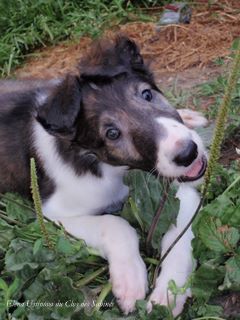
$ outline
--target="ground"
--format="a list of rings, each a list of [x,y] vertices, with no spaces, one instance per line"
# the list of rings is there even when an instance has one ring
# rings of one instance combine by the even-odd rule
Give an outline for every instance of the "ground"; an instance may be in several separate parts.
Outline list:
[[[151,66],[158,80],[163,88],[171,86],[177,76],[179,80],[178,85],[187,88],[203,82],[223,72],[224,66],[217,66],[213,63],[222,58],[228,57],[233,40],[240,36],[240,4],[239,0],[229,1],[215,1],[215,4],[210,7],[204,2],[198,1],[198,5],[193,8],[192,22],[188,25],[172,25],[164,26],[159,29],[154,22],[148,23],[136,22],[130,23],[116,27],[113,31],[106,30],[104,35],[111,36],[116,32],[120,32],[128,35],[140,45],[142,53],[145,59],[151,62]],[[83,37],[72,42],[65,42],[53,47],[44,48],[34,53],[24,66],[16,71],[16,76],[26,78],[32,77],[45,78],[49,78],[61,76],[67,72],[75,72],[79,60],[86,52],[91,42],[90,37]],[[154,10],[154,14],[160,16],[160,11]]]

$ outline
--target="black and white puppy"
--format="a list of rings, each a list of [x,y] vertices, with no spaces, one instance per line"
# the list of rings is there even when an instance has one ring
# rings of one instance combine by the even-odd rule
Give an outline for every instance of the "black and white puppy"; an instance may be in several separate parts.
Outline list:
[[[185,126],[179,114],[169,103],[155,84],[153,76],[144,63],[136,44],[127,38],[119,37],[109,44],[100,42],[82,62],[78,76],[68,75],[64,79],[44,81],[2,81],[0,85],[0,192],[17,192],[25,196],[30,196],[29,158],[34,157],[37,163],[44,215],[52,220],[61,222],[68,232],[79,238],[84,239],[88,245],[98,249],[103,257],[108,260],[113,291],[122,310],[126,313],[133,311],[136,300],[144,298],[147,290],[147,274],[145,265],[140,255],[136,231],[123,218],[110,214],[120,209],[128,194],[128,187],[123,184],[123,177],[127,170],[136,168],[148,171],[155,169],[158,175],[175,178],[182,182],[199,180],[205,172],[206,160],[204,148],[200,138],[195,132]],[[191,256],[191,231],[179,243],[165,262],[155,290],[150,297],[150,301],[167,304],[167,291],[168,281],[173,278],[178,285],[183,285],[192,267]],[[185,185],[179,189],[178,196],[182,202],[177,226],[173,227],[164,239],[163,250],[167,247],[191,215],[198,202],[198,196],[194,190]],[[181,296],[177,300],[175,314],[180,312],[186,298]],[[192,119],[198,119],[198,124],[204,124],[205,120],[197,114],[189,114]],[[186,110],[181,112],[185,118],[190,117]],[[190,205],[187,195],[192,201]]]

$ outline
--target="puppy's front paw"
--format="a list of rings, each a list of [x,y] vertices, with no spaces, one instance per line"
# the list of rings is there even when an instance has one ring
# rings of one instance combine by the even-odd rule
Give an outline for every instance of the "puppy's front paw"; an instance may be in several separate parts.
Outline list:
[[[207,126],[208,122],[208,120],[199,112],[188,109],[179,109],[177,110],[181,117],[185,125],[190,128],[194,128],[203,127]]]
[[[191,296],[191,292],[188,288],[184,293],[176,295],[176,296],[168,289],[168,285],[170,278],[171,277],[165,277],[161,275],[157,278],[157,283],[155,288],[150,296],[148,304],[148,312],[151,312],[153,303],[154,304],[158,304],[162,305],[169,306],[172,310],[173,315],[175,316],[179,315],[182,311],[185,303],[187,299],[187,297]],[[177,278],[175,277],[171,278],[176,281],[177,285],[182,282],[181,276],[180,274]],[[183,275],[183,278],[186,279],[186,275]]]
[[[125,260],[121,260],[117,258],[110,262],[110,279],[112,283],[112,290],[122,311],[126,314],[133,311],[135,307],[136,300],[144,299],[147,291],[147,271],[144,263],[140,256],[135,256]]]
[[[170,292],[166,290],[166,292],[163,292],[163,290],[157,290],[157,288],[156,288],[151,295],[148,304],[148,312],[151,312],[153,303],[154,304],[158,304],[172,307],[173,306],[172,312],[174,316],[175,317],[181,313],[183,309],[185,303],[189,294],[187,293],[181,295],[177,295],[176,299],[173,294]]]

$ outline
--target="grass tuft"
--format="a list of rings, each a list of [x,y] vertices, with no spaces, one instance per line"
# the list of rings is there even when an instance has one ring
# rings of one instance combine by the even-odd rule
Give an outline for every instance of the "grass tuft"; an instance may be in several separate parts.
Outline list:
[[[64,39],[80,37],[84,35],[88,35],[94,38],[100,35],[105,26],[111,27],[112,25],[121,23],[129,19],[129,13],[133,12],[133,7],[129,2],[124,5],[125,1],[121,0],[102,1],[98,0],[75,1],[73,0],[66,1],[62,0],[43,0],[39,1],[25,0],[0,0],[0,28],[1,32],[0,37],[0,75],[4,76],[9,75],[12,69],[22,63],[23,59],[36,48],[56,43]]]

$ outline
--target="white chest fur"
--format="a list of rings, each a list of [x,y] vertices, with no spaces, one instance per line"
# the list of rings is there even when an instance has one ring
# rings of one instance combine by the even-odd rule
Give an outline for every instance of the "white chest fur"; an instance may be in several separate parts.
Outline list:
[[[99,213],[101,210],[114,203],[120,201],[126,197],[128,193],[128,188],[123,184],[122,180],[126,167],[114,167],[104,163],[101,164],[102,173],[102,177],[97,177],[89,172],[80,176],[75,173],[73,168],[61,158],[57,151],[55,138],[46,132],[41,125],[36,122],[34,124],[33,132],[34,144],[39,157],[48,176],[54,181],[55,187],[55,191],[43,204],[43,210],[45,215],[51,219],[57,219],[61,217],[79,216]]]

